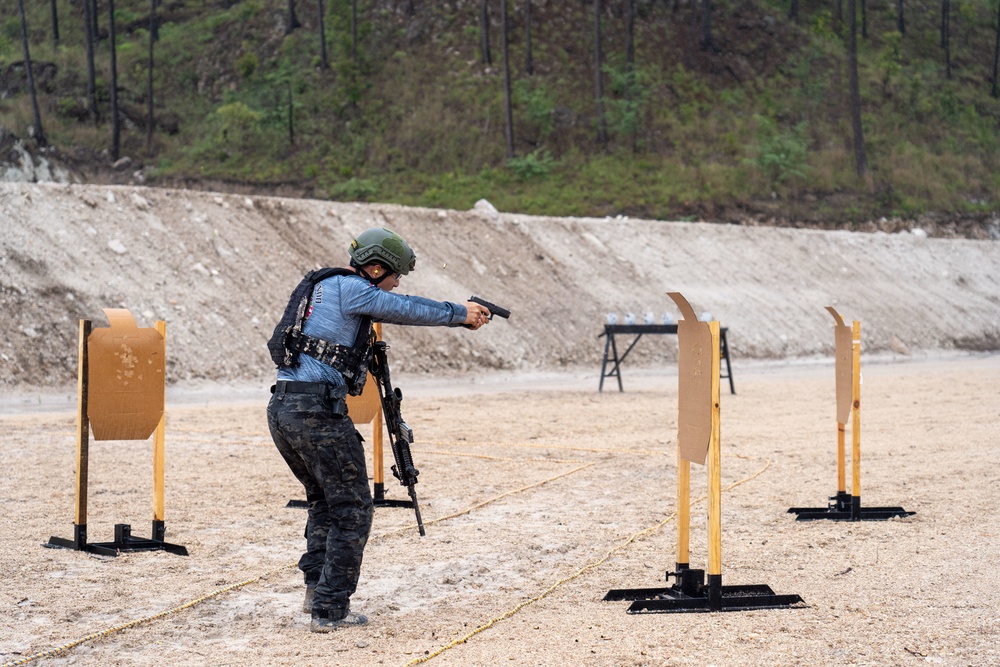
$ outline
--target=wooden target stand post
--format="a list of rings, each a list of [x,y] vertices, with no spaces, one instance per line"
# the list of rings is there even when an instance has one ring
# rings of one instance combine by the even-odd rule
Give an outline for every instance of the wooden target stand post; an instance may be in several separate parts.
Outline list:
[[[679,357],[678,364],[679,399],[678,434],[677,530],[677,557],[675,571],[665,573],[667,580],[674,578],[674,586],[657,588],[611,590],[603,598],[607,601],[632,600],[628,613],[674,613],[786,608],[803,601],[799,595],[778,595],[767,585],[722,586],[721,525],[721,467],[719,378],[720,362],[719,321],[699,322],[691,306],[680,293],[670,292],[684,318],[678,324]],[[708,559],[707,583],[705,570],[691,568],[689,563],[691,462],[705,465],[706,457],[709,480]]]
[[[373,428],[373,502],[376,507],[397,507],[412,508],[412,501],[408,500],[386,499],[385,494],[383,444],[383,422],[381,401],[376,380],[369,374],[362,394],[358,396],[347,396],[348,414],[355,425],[371,423]],[[308,508],[308,501],[294,499],[288,501],[286,508]],[[373,327],[377,340],[382,340],[382,323],[374,323]]]
[[[861,507],[860,391],[861,380],[860,363],[860,322],[856,320],[849,327],[835,308],[827,306],[828,310],[835,320],[835,356],[837,419],[837,462],[838,490],[835,496],[830,496],[827,508],[812,508],[792,507],[787,512],[796,514],[799,521],[826,519],[843,521],[882,520],[916,514],[899,507]],[[849,417],[852,424],[852,493],[846,492],[846,424]]]
[[[73,539],[52,536],[42,547],[64,548],[112,556],[125,552],[162,550],[179,555],[188,555],[186,547],[165,542],[164,504],[165,378],[165,322],[157,321],[154,329],[138,328],[130,311],[126,309],[103,309],[111,327],[93,329],[91,320],[79,320],[79,339],[76,486],[76,505]],[[154,434],[152,536],[148,539],[132,537],[130,524],[115,524],[113,542],[89,543],[87,533],[87,501],[89,458],[89,436],[92,427],[95,440],[146,440]]]

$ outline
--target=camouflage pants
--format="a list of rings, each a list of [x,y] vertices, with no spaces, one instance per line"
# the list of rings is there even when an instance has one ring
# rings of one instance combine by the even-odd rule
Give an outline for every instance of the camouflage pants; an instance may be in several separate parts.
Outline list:
[[[365,546],[368,539],[373,517],[373,502],[369,486],[362,439],[348,416],[344,395],[327,397],[323,395],[283,392],[279,386],[267,408],[268,423],[274,443],[294,475],[304,485],[308,504],[308,520],[306,526],[306,551],[299,560],[299,567],[304,573],[306,585],[316,587],[313,602],[314,614],[347,609],[350,597],[356,590]]]

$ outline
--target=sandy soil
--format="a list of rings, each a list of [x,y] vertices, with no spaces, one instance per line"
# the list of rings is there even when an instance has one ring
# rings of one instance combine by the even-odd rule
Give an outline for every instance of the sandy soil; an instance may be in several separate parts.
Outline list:
[[[303,588],[296,568],[305,513],[284,505],[302,494],[269,441],[263,417],[266,390],[251,387],[170,395],[167,422],[167,539],[190,549],[187,558],[156,551],[109,558],[41,547],[50,535],[72,537],[75,416],[62,395],[5,394],[0,426],[0,567],[0,659],[7,665],[383,665],[763,665],[1000,665],[1000,594],[995,567],[1000,531],[995,514],[1000,426],[1000,355],[954,355],[906,362],[862,364],[862,497],[865,505],[900,505],[916,515],[881,522],[795,522],[788,507],[823,506],[836,487],[833,361],[744,363],[734,368],[737,395],[722,395],[723,581],[727,584],[767,584],[780,594],[799,594],[806,603],[798,608],[705,614],[629,615],[626,603],[601,601],[608,589],[658,587],[675,560],[677,377],[673,368],[626,371],[627,392],[596,391],[597,374],[501,375],[432,382],[402,373],[404,415],[417,432],[414,453],[422,474],[418,486],[428,536],[419,538],[409,509],[378,508],[355,607],[371,615],[370,625],[320,636],[307,632],[308,616],[300,611]],[[91,442],[89,528],[91,541],[111,540],[114,523],[130,523],[137,536],[148,535],[152,443]],[[706,469],[693,466],[692,566],[706,566]],[[404,497],[399,485],[388,485],[388,496]]]

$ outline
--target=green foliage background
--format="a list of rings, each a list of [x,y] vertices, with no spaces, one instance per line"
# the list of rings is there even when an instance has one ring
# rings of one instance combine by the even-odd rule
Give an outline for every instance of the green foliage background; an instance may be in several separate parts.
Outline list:
[[[287,0],[162,3],[155,53],[154,96],[157,122],[152,151],[145,150],[145,120],[149,2],[118,0],[116,7],[120,96],[127,121],[121,151],[144,164],[149,182],[251,187],[319,197],[465,209],[484,196],[502,210],[561,215],[632,215],[665,219],[763,217],[820,224],[937,212],[952,215],[984,214],[1000,209],[1000,101],[990,95],[998,0],[952,1],[951,75],[948,79],[940,35],[941,3],[906,0],[906,34],[896,32],[895,0],[866,0],[867,37],[858,36],[864,129],[871,173],[867,180],[856,177],[848,110],[845,2],[801,2],[797,21],[788,19],[788,0],[713,1],[713,47],[701,49],[698,3],[688,0],[636,0],[636,62],[626,64],[623,1],[605,0],[603,13],[604,89],[608,145],[596,141],[591,1],[533,3],[533,75],[525,67],[524,0],[510,2],[515,157],[506,157],[498,0],[491,4],[493,65],[480,62],[478,1],[416,2],[416,15],[406,16],[404,0],[358,0],[357,42],[352,49],[350,0],[324,2],[328,68],[321,64],[316,2],[296,4],[302,27],[285,35]],[[53,45],[49,0],[26,0],[32,61],[55,65],[55,74],[38,82],[43,124],[50,143],[82,162],[107,168],[109,55],[107,6],[102,2],[98,21],[106,36],[97,45],[99,121],[85,118],[86,69],[81,3],[57,0],[61,41]],[[23,58],[16,0],[0,0],[1,125],[26,138],[32,123],[30,103],[16,66]]]

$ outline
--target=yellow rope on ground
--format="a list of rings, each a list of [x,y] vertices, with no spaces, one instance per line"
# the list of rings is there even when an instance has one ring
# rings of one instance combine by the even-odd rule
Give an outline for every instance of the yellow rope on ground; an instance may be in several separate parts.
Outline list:
[[[660,450],[623,449],[601,448],[592,448],[570,445],[560,445],[541,443],[527,443],[484,441],[440,441],[432,444],[450,446],[485,445],[500,447],[511,447],[545,449],[557,449],[598,453],[628,454],[661,455],[669,453],[666,449]]]
[[[556,480],[575,473],[597,464],[592,462],[574,469],[511,491],[506,492],[481,502],[461,511],[431,520],[425,522],[425,525],[430,525],[461,516],[469,513],[484,506],[504,498]],[[414,529],[415,524],[414,524],[379,534],[376,538],[380,538]]]
[[[13,662],[6,663],[1,667],[13,667],[26,664],[38,659],[55,656],[86,642],[103,637],[154,620],[168,616],[225,593],[257,582],[290,567],[294,567],[298,563],[294,562],[275,569],[253,578],[219,589],[201,597],[171,609],[138,619],[94,633],[58,647],[29,656]]]
[[[421,450],[418,452],[422,455],[428,454],[455,457],[477,458],[486,460],[510,462],[530,462],[553,463],[582,463],[586,461],[579,459],[559,459],[539,457],[516,458],[510,457],[502,457],[487,455],[448,451]]]
[[[38,659],[55,656],[79,645],[150,621],[159,619],[191,607],[223,594],[257,582],[283,570],[297,566],[297,561],[266,572],[258,576],[220,589],[174,608],[93,633],[79,639],[49,650],[34,654],[13,662],[6,663],[0,667],[14,667],[32,662]],[[477,509],[501,499],[553,481],[572,474],[596,464],[595,461],[571,470],[517,489],[500,494],[461,511],[425,522],[425,525],[434,524],[469,513]],[[413,525],[373,535],[372,541],[383,539],[389,536],[411,530]]]
[[[492,619],[460,638],[452,641],[429,654],[415,659],[407,663],[404,667],[409,667],[426,662],[455,646],[464,643],[474,636],[488,629],[497,623],[511,617],[522,609],[546,597],[560,586],[579,577],[586,572],[603,564],[616,553],[643,536],[654,533],[673,519],[677,514],[676,510],[662,521],[634,534],[618,545],[612,548],[608,553],[598,560],[583,567],[573,574],[557,581],[538,595],[522,602],[510,610],[499,616]],[[770,460],[765,458],[765,464],[761,469],[749,476],[731,484],[723,489],[727,491],[754,479],[763,473],[770,465]],[[692,506],[706,499],[707,493],[690,502]],[[739,458],[748,459],[748,457],[740,455],[733,455]]]

